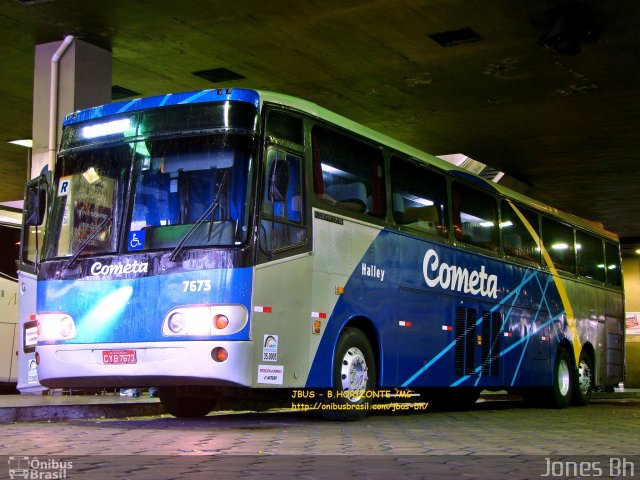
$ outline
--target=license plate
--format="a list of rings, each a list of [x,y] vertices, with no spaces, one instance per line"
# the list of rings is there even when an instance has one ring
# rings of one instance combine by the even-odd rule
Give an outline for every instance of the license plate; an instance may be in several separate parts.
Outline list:
[[[136,350],[103,350],[102,353],[102,360],[104,364],[129,364],[136,363]]]

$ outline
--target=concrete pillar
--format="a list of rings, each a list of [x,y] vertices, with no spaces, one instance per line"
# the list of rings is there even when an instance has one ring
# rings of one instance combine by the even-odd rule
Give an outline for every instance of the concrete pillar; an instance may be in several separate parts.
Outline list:
[[[61,126],[65,115],[77,110],[111,102],[111,52],[77,39],[67,49],[58,62],[58,94],[56,152],[59,146]],[[31,178],[36,177],[49,162],[49,133],[51,77],[51,58],[63,42],[59,41],[38,45],[35,49],[33,111],[32,135],[33,139]]]

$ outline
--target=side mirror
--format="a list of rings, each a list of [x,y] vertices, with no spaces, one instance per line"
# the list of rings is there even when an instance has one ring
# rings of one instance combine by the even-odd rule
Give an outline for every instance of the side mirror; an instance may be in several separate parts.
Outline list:
[[[269,201],[276,201],[280,202],[285,201],[289,183],[289,163],[285,160],[275,160],[273,164],[270,177],[269,196]]]
[[[45,190],[36,186],[27,190],[24,207],[24,222],[25,226],[39,226],[43,224],[46,211],[46,190]]]

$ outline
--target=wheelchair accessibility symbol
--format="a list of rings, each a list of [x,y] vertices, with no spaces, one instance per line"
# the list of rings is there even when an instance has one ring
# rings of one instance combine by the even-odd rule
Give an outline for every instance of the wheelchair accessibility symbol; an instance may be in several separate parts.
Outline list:
[[[129,233],[128,244],[128,251],[137,250],[142,250],[144,247],[145,236],[146,232],[143,230],[138,231],[132,231]]]

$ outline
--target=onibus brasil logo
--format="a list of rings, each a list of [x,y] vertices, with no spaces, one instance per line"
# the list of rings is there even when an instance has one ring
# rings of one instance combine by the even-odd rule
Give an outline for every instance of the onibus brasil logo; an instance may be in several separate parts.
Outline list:
[[[68,471],[72,469],[73,465],[71,461],[66,461],[49,458],[47,459],[39,459],[38,457],[20,456],[9,456],[8,463],[9,475],[10,479],[28,479],[49,480],[66,479]]]

